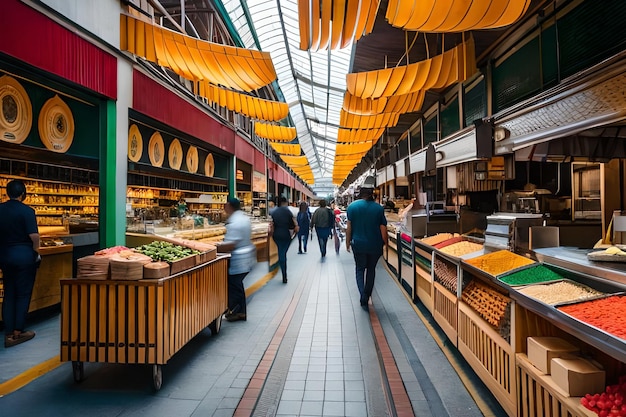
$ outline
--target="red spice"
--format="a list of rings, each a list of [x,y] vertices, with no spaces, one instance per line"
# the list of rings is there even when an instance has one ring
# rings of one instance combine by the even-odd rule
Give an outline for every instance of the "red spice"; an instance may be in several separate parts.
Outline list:
[[[626,339],[626,297],[620,296],[611,296],[606,298],[558,307],[559,310],[579,320],[597,328],[607,332],[622,339]]]
[[[450,239],[448,239],[438,244],[434,245],[434,247],[439,249],[440,248],[456,243],[463,241],[465,239],[461,236],[457,236]]]

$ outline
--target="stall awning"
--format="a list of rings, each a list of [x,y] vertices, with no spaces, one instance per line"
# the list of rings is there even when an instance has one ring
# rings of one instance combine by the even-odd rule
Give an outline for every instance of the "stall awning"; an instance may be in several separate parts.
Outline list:
[[[267,100],[223,88],[221,88],[205,82],[201,82],[197,93],[210,101],[235,112],[240,113],[251,118],[268,121],[279,121],[285,118],[289,113],[289,107],[287,103]]]
[[[328,0],[322,1],[298,0],[298,13],[300,40],[300,49],[313,51],[331,49],[345,48],[365,35],[371,33],[375,22],[380,0]]]
[[[382,97],[374,99],[357,97],[347,92],[345,94],[342,109],[347,112],[356,114],[367,115],[372,115],[386,113],[405,113],[419,111],[423,105],[425,92],[423,91],[416,91],[418,92],[388,97]]]
[[[386,128],[382,127],[381,128],[369,129],[348,129],[342,128],[338,129],[337,143],[348,143],[371,142],[376,142],[383,134]]]
[[[254,127],[255,133],[258,137],[264,138],[273,141],[291,141],[295,139],[297,135],[297,131],[294,127],[290,127],[274,125],[266,123],[257,122]]]
[[[157,25],[125,15],[120,16],[120,49],[130,52],[147,60],[168,68],[184,78],[195,81],[205,81],[213,84],[248,92],[256,90],[276,80],[276,73],[269,53],[214,43],[190,37]]]
[[[411,0],[390,0],[386,12],[386,19],[391,25],[413,31],[432,32],[457,32],[482,29],[492,29],[507,26],[513,23],[523,16],[532,0],[459,0],[437,1]]]
[[[360,115],[346,112],[342,110],[340,113],[340,126],[345,128],[356,129],[374,129],[395,126],[398,122],[400,114],[398,113],[385,113],[373,115]]]
[[[347,75],[347,89],[350,94],[363,98],[372,98],[387,97],[446,87],[465,80],[476,72],[475,54],[473,36],[468,40],[445,52],[430,59],[407,65],[384,69],[357,73],[351,73]]]
[[[288,144],[269,142],[272,148],[278,153],[282,155],[292,155],[299,156],[301,153],[301,146],[298,144]]]

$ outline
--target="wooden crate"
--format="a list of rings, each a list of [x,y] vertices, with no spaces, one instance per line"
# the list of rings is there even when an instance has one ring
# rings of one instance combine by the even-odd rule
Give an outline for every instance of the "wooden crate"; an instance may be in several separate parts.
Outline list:
[[[598,417],[595,413],[583,407],[580,403],[580,397],[568,397],[555,385],[550,375],[546,375],[542,373],[530,363],[526,355],[519,352],[516,356],[517,400],[517,417],[541,417],[545,416],[556,417]]]
[[[458,301],[458,350],[497,399],[510,416],[516,416],[515,359],[513,355],[514,349],[495,329],[484,320],[469,306],[462,301]],[[510,332],[514,334],[514,328]]]
[[[170,262],[171,266],[170,271],[171,275],[174,275],[178,273],[194,267],[196,266],[197,260],[196,256],[192,255],[175,261]]]
[[[60,357],[62,361],[97,362],[135,364],[164,364],[191,339],[224,313],[227,308],[227,258],[221,257],[214,261],[180,274],[157,280],[124,281],[73,279],[61,280],[61,340]]]
[[[433,282],[433,317],[437,323],[442,329],[450,341],[456,347],[458,343],[457,338],[458,306],[458,299],[456,294],[453,294],[443,286],[437,282]]]

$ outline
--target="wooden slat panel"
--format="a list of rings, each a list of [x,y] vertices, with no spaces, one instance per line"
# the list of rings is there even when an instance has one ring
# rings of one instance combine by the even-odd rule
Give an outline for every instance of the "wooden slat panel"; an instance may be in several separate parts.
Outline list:
[[[151,364],[155,364],[157,359],[156,352],[156,348],[157,340],[155,315],[157,314],[156,297],[155,286],[148,287],[147,310],[148,317],[147,318],[147,340],[148,344],[147,355],[147,363]]]
[[[143,286],[138,289],[137,296],[137,308],[138,314],[136,323],[137,329],[137,342],[138,346],[137,351],[137,358],[136,356],[137,363],[147,363],[147,326],[146,319],[147,315],[143,312],[147,312],[147,293],[149,287]]]
[[[70,338],[70,318],[69,314],[61,315],[61,332],[60,339],[61,337],[60,360],[63,361],[70,361],[70,348],[69,344]],[[61,298],[61,310],[69,313],[71,304],[71,286],[67,285],[65,281],[61,281],[61,289],[62,293]]]
[[[117,298],[116,302],[117,310],[117,329],[115,342],[116,344],[116,362],[121,363],[127,363],[126,346],[127,313],[126,290],[126,285],[120,283],[117,287]]]
[[[116,306],[116,286],[107,286],[107,311],[106,309],[107,336],[105,341],[107,344],[107,353],[106,362],[115,363],[117,359],[115,343],[116,339]]]
[[[97,335],[98,325],[98,286],[87,286],[87,290],[89,294],[88,327],[88,335],[87,339],[88,349],[88,361],[97,361],[98,354],[97,350],[98,334]]]
[[[155,287],[156,295],[156,323],[155,321],[157,340],[156,344],[156,348],[157,364],[165,364],[169,359],[171,355],[165,355],[164,343],[165,337],[163,321],[164,321],[164,313],[165,309],[163,291],[163,285],[159,285]]]
[[[136,335],[137,331],[136,327],[137,321],[137,293],[138,287],[134,286],[128,286],[128,291],[127,298],[128,296],[126,323],[127,321],[127,334],[126,338],[127,344],[127,359],[128,363],[137,363],[137,339]]]
[[[107,325],[106,321],[107,301],[107,292],[108,286],[95,286],[98,290],[98,299],[96,316],[97,320],[97,340],[96,340],[98,347],[96,361],[106,361],[107,349]]]

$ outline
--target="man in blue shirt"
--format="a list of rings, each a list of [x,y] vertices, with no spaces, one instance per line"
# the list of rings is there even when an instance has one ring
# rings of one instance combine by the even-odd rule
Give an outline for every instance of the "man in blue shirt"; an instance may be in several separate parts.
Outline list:
[[[384,215],[384,209],[373,199],[375,181],[374,177],[367,177],[360,189],[359,195],[360,199],[350,204],[347,209],[346,249],[349,253],[352,247],[356,268],[356,280],[360,295],[360,304],[364,310],[369,311],[368,302],[373,290],[375,278],[375,270],[378,260],[383,252],[383,248],[387,243],[387,221]]]

